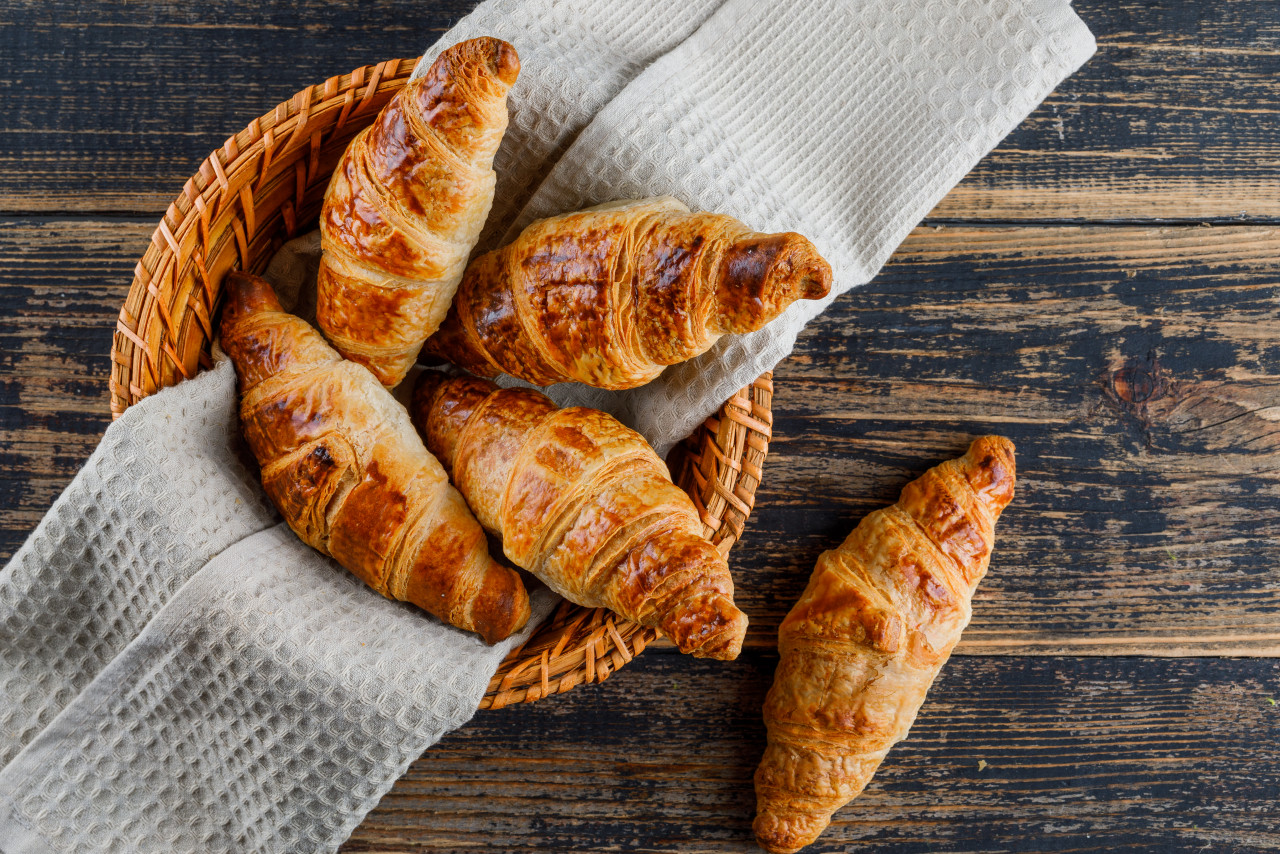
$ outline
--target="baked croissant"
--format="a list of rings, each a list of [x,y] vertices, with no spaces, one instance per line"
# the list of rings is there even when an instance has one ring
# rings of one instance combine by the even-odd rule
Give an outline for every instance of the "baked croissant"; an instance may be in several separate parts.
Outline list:
[[[342,359],[305,321],[283,311],[270,285],[260,278],[233,271],[224,281],[226,301],[221,323],[221,344],[234,363],[239,378],[243,432],[261,467],[262,483],[269,497],[301,540],[335,559],[384,596],[412,603],[460,628],[475,631],[492,644],[522,627],[530,615],[528,595],[517,573],[492,561],[484,532],[417,435],[406,412],[364,367]]]
[[[821,554],[806,590],[779,627],[780,662],[764,707],[769,742],[754,779],[759,810],[753,826],[759,843],[769,852],[795,852],[816,840],[836,810],[862,792],[892,745],[906,736],[930,686],[969,622],[971,597],[988,567],[996,520],[1013,495],[1015,476],[1014,447],[1007,439],[992,436],[975,439],[965,456],[939,465],[905,487],[897,504],[868,515],[839,548]]]
[[[372,125],[353,139],[328,186],[320,220],[323,253],[317,282],[317,323],[334,347],[345,357],[368,367],[385,387],[397,385],[413,365],[424,341],[442,321],[492,204],[495,182],[492,162],[507,125],[506,94],[519,73],[519,58],[510,43],[487,37],[462,42],[441,53],[424,77],[407,84],[385,107]]]
[[[449,378],[435,370],[421,373],[412,397],[411,416],[432,452],[438,456],[484,527],[501,536],[506,555],[517,565],[532,572],[567,600],[590,607],[606,607],[635,622],[658,628],[683,651],[697,656],[731,660],[739,654],[748,618],[733,604],[733,584],[726,562],[717,549],[701,536],[701,523],[691,499],[671,482],[666,466],[642,437],[603,412],[582,408],[559,409],[545,396],[529,389],[499,389],[490,381],[472,377]]]
[[[757,331],[799,298],[818,299],[830,292],[831,267],[801,234],[757,234],[729,215],[693,212],[671,196],[613,203],[532,223],[510,245],[479,257],[470,264],[443,325],[427,346],[428,351],[484,377],[505,373],[542,386],[570,380],[605,389],[628,389],[650,382],[666,367],[704,353],[724,334]]]

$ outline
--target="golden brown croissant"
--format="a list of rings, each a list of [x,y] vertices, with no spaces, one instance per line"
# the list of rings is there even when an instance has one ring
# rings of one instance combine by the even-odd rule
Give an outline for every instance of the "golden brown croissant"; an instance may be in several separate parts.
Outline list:
[[[805,592],[781,624],[779,635],[780,662],[764,707],[769,742],[754,779],[759,810],[753,826],[759,843],[770,852],[795,852],[814,841],[828,825],[834,812],[862,791],[893,744],[905,737],[932,683],[969,621],[972,595],[988,566],[997,518],[1013,496],[1015,476],[1014,447],[1007,439],[992,436],[975,439],[965,456],[939,465],[905,487],[896,505],[869,514],[837,549],[821,554]]]
[[[259,278],[233,271],[225,280],[226,303],[221,323],[221,341],[239,376],[243,432],[262,469],[262,483],[269,497],[301,539],[336,560],[384,596],[412,603],[459,627],[477,632],[492,644],[522,627],[530,615],[528,596],[517,573],[492,561],[484,532],[417,435],[405,411],[365,368],[343,359],[307,323],[283,311],[269,283]]]
[[[487,37],[465,41],[441,53],[424,77],[407,84],[347,149],[328,187],[320,220],[323,252],[317,283],[317,324],[343,356],[366,366],[388,387],[398,384],[415,361],[423,343],[442,321],[492,204],[495,182],[492,161],[507,126],[506,94],[520,72],[516,49],[502,40]]]
[[[506,373],[541,386],[571,380],[606,389],[633,388],[653,380],[666,366],[688,360],[708,350],[723,334],[759,330],[796,300],[823,298],[831,288],[831,268],[807,239],[795,233],[762,234],[723,214],[694,213],[671,196],[610,204],[534,222],[511,244],[472,261],[443,324],[426,349],[482,377]]]
[[[633,621],[660,629],[683,651],[697,656],[731,660],[739,653],[748,619],[733,603],[733,584],[725,559],[701,534],[701,523],[691,499],[671,482],[666,467],[641,436],[602,412],[583,408],[558,409],[546,396],[528,389],[498,389],[492,382],[472,377],[451,378],[428,370],[419,377],[411,405],[412,418],[484,526],[502,537],[505,554],[517,565],[532,572],[565,598],[588,607],[607,607]]]

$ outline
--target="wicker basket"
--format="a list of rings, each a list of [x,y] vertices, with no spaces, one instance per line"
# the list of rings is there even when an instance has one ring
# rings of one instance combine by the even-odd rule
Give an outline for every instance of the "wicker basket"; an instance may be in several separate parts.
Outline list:
[[[230,138],[204,161],[166,212],[139,264],[114,334],[110,383],[112,416],[118,417],[131,403],[210,366],[210,347],[221,278],[233,268],[260,273],[283,242],[314,227],[328,179],[349,142],[408,80],[416,61],[403,58],[365,67],[301,91]],[[704,523],[704,533],[725,554],[737,539],[752,508],[770,435],[772,384],[768,374],[737,393],[667,459],[677,482],[692,496]],[[642,652],[658,635],[601,609],[587,609],[566,603],[502,662],[480,707],[497,708],[562,692],[582,683],[601,681]]]

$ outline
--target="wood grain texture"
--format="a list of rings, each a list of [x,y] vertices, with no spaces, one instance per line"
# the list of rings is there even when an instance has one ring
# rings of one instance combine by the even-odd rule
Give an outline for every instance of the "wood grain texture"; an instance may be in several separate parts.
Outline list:
[[[107,388],[112,332],[136,263],[154,230],[154,222],[0,218],[0,565],[26,537],[95,448],[110,419]]]
[[[778,623],[802,589],[819,552],[838,543],[865,513],[894,501],[902,485],[938,461],[959,454],[975,434],[1002,433],[1018,445],[1019,491],[997,530],[995,556],[958,654],[1277,655],[1280,651],[1280,501],[1280,289],[1273,278],[1280,255],[1280,228],[947,226],[917,228],[876,282],[846,295],[801,336],[797,351],[777,372],[774,441],[754,513],[730,558],[740,606],[751,616],[748,647],[772,649]],[[149,224],[114,221],[28,221],[0,226],[0,341],[5,381],[0,386],[0,508],[0,556],[10,555],[93,447],[107,420],[104,394],[109,336],[132,258],[147,238]]]
[[[358,15],[342,4],[305,0],[267,6],[235,0],[206,4],[149,3],[141,6],[54,0],[39,4],[0,0],[0,60],[10,71],[0,83],[7,116],[0,134],[0,212],[115,211],[159,216],[203,157],[254,118],[303,87],[362,64],[418,53],[472,7],[470,0],[384,0],[360,4]],[[1280,70],[1280,22],[1249,0],[1194,5],[1175,0],[1081,0],[1074,5],[1098,38],[1099,53],[1014,131],[932,214],[940,219],[1272,220],[1280,216],[1280,111],[1275,108],[1273,81]]]
[[[1267,702],[1280,691],[1280,663],[1273,660],[955,658],[942,670],[907,740],[895,747],[865,793],[839,812],[827,833],[807,852],[957,852],[1034,851],[1253,852],[1280,847],[1274,816],[1280,808],[1280,708]],[[777,657],[750,653],[733,663],[695,661],[681,656],[645,654],[603,685],[584,687],[547,702],[483,713],[428,751],[356,830],[342,852],[715,852],[756,852],[749,828],[755,804],[751,778],[765,741],[760,709]]]
[[[202,3],[150,2],[143,4],[87,3],[71,0],[32,3],[21,0],[0,0],[0,62],[9,71],[0,78],[0,99],[7,107],[0,129],[0,213],[87,212],[133,212],[158,218],[208,153],[222,145],[225,139],[302,88],[369,63],[417,55],[476,4],[471,0],[371,0],[356,7],[319,0],[270,4],[236,0]]]

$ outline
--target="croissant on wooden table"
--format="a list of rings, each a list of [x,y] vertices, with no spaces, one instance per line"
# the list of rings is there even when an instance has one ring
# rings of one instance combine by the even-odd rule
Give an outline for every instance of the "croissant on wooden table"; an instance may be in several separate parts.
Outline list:
[[[445,321],[426,346],[428,351],[483,377],[505,373],[541,386],[570,380],[605,389],[628,389],[650,382],[668,365],[686,361],[708,350],[724,334],[757,331],[798,299],[819,299],[830,291],[832,270],[810,241],[797,233],[758,234],[727,214],[694,213],[672,197],[613,203],[532,223],[510,245],[478,257],[469,265]]]
[[[321,214],[322,257],[317,281],[317,324],[340,354],[369,368],[386,387],[398,385],[415,361],[423,343],[442,321],[491,207],[496,179],[491,163],[508,124],[506,97],[519,72],[518,54],[509,43],[488,37],[465,41],[442,52],[423,77],[406,85],[384,108],[375,121],[350,143],[328,186]]]
[[[501,536],[506,556],[570,601],[590,607],[606,607],[635,622],[658,628],[685,653],[731,661],[740,651],[748,619],[733,603],[733,583],[723,555],[701,535],[702,524],[690,497],[671,482],[666,466],[641,436],[600,411],[578,407],[559,409],[545,396],[529,389],[499,389],[490,381],[473,377],[449,378],[437,371],[423,371],[416,384],[410,408],[413,420],[485,528]]]
[[[243,432],[259,464],[264,490],[300,539],[337,561],[383,595],[414,604],[460,628],[475,631],[492,644],[522,627],[530,616],[529,597],[517,572],[496,563],[488,553],[486,536],[437,461],[427,452],[403,408],[366,368],[341,358],[305,321],[283,311],[269,282],[235,271],[227,276],[219,340],[234,363],[239,380]]]
[[[1015,476],[1014,447],[1007,439],[991,436],[976,439],[963,457],[939,465],[905,487],[896,505],[869,514],[837,549],[821,554],[805,592],[781,624],[778,637],[781,658],[764,707],[768,743],[755,777],[758,808],[753,828],[760,844],[774,854],[790,854],[815,841],[836,811],[863,790],[892,746],[907,735],[928,690],[970,620],[973,591],[986,572],[994,540],[994,524],[1013,495]]]

